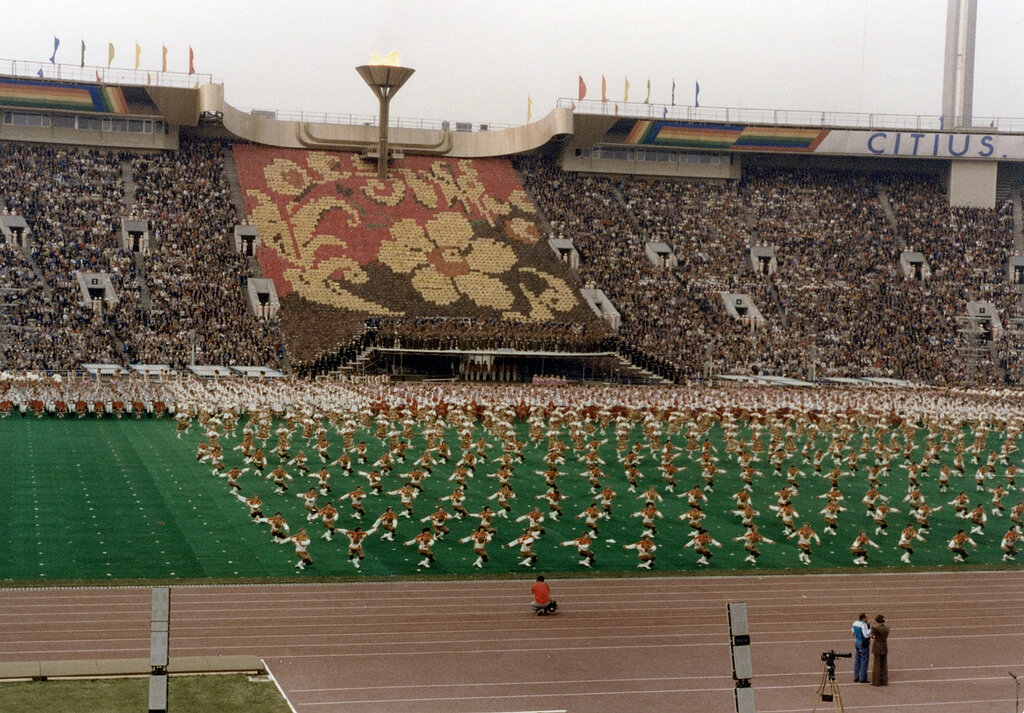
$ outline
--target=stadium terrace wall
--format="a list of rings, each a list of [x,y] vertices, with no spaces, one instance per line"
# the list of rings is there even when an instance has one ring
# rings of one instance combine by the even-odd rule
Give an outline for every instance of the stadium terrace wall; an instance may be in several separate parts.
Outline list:
[[[388,138],[391,148],[405,153],[425,155],[441,155],[457,158],[478,158],[504,156],[531,151],[573,134],[573,112],[565,108],[557,108],[535,123],[500,130],[468,132],[447,130],[392,128]],[[215,106],[204,106],[203,112],[218,112],[226,129],[237,137],[259,144],[273,147],[345,151],[360,151],[376,146],[379,129],[375,126],[349,125],[279,120],[255,116],[236,109],[223,102]]]

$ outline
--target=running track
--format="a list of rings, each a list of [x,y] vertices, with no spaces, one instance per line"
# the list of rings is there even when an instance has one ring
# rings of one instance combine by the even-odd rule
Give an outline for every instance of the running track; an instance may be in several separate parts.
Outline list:
[[[851,622],[859,611],[884,613],[891,627],[889,688],[852,684],[851,660],[838,660],[838,678],[846,711],[878,713],[1009,713],[1014,709],[1015,685],[1008,672],[1024,676],[1024,571],[949,573],[594,579],[550,581],[561,610],[554,617],[536,617],[527,609],[529,580],[449,582],[370,582],[349,584],[185,586],[171,588],[171,655],[251,654],[263,657],[298,713],[483,713],[564,710],[574,713],[662,712],[727,713],[733,709],[726,602],[746,601],[750,620],[755,693],[758,713],[788,713],[835,710],[815,694],[822,675],[822,651],[852,651]],[[145,588],[0,589],[0,661],[148,657],[150,590]]]

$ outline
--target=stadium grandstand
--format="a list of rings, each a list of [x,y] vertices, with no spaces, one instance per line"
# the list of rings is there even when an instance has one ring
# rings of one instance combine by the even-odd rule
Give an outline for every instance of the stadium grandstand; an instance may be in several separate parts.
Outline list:
[[[156,84],[39,78],[32,63],[12,63],[0,84],[0,461],[14,464],[0,580],[13,586],[109,581],[333,585],[437,577],[461,587],[507,577],[759,573],[757,590],[796,571],[836,577],[864,571],[992,569],[1000,607],[1020,583],[1017,544],[1024,526],[1019,448],[1024,428],[1024,128],[1011,122],[952,121],[944,117],[771,112],[565,99],[536,122],[505,128],[465,122],[337,122],[237,110],[214,82]],[[727,672],[693,674],[691,688],[717,675],[721,685],[692,692],[704,710],[724,710],[734,692]],[[374,622],[345,620],[368,638],[408,600],[384,588],[372,602]],[[383,666],[376,658],[365,687],[338,688],[359,711]],[[703,602],[702,591],[668,596],[667,608]],[[432,611],[431,648],[453,617]],[[777,618],[762,601],[757,622],[766,638]],[[914,586],[898,601],[874,600],[917,613]],[[622,696],[611,694],[592,710],[629,710]],[[732,597],[729,586],[706,595],[717,606]],[[277,617],[289,592],[262,606]],[[0,650],[0,678],[18,652]],[[414,698],[387,710],[417,711]],[[310,694],[293,669],[292,689]],[[808,646],[830,641],[816,628]],[[998,612],[1019,627],[1020,611]]]
[[[535,124],[498,130],[460,123],[428,129],[393,127],[388,179],[375,175],[375,127],[280,120],[233,110],[217,84],[186,88],[102,85],[13,77],[5,79],[0,188],[5,216],[1,367],[66,372],[82,365],[258,367],[295,374],[387,374],[391,377],[526,381],[542,374],[649,383],[710,381],[721,376],[802,379],[881,377],[934,385],[1019,385],[1024,279],[1018,134],[994,129],[916,130],[928,117],[876,117],[870,129],[796,125],[786,115],[767,127],[738,110],[725,122],[712,110],[674,107],[655,120],[650,105],[621,105],[612,117],[601,102],[558,107]],[[94,103],[85,113],[79,95]]]

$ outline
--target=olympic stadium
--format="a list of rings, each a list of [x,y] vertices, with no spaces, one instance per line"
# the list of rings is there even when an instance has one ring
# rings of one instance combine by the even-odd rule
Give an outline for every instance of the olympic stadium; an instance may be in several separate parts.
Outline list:
[[[1020,561],[1024,351],[1024,120],[976,116],[954,81],[937,116],[850,114],[619,102],[579,92],[521,127],[390,117],[388,102],[414,74],[406,66],[366,65],[357,69],[380,100],[378,116],[299,115],[233,108],[228,87],[205,75],[137,72],[0,60],[0,454],[4,482],[0,610],[0,680],[140,674],[163,678],[164,699],[150,697],[150,710],[166,710],[166,674],[235,671],[272,676],[291,711],[754,711],[805,711],[820,705],[818,651],[849,649],[849,624],[859,611],[883,612],[894,627],[890,686],[842,686],[851,711],[1001,711],[1014,704],[1015,669],[1023,659]],[[561,605],[556,617],[532,617],[528,586],[544,573]],[[728,614],[742,602],[749,644]]]

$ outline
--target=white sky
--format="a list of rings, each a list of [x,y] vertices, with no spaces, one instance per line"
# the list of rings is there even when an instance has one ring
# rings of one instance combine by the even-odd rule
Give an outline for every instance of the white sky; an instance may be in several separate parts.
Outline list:
[[[195,50],[196,70],[224,83],[226,102],[244,111],[253,108],[376,115],[376,101],[352,68],[368,62],[372,53],[399,50],[403,64],[418,70],[392,102],[392,117],[521,124],[526,120],[527,96],[532,97],[534,120],[547,113],[559,97],[576,97],[578,74],[588,84],[588,99],[599,99],[602,72],[607,78],[609,99],[622,101],[625,76],[631,81],[630,100],[643,102],[649,77],[652,103],[669,103],[672,79],[676,79],[676,104],[692,104],[695,81],[701,84],[701,106],[849,111],[938,115],[941,106],[946,0],[274,0],[148,0],[95,2],[38,0],[22,3],[7,0],[0,59],[48,61],[55,35],[61,39],[57,62],[78,65],[81,41],[86,41],[86,65],[106,66],[108,41],[116,46],[113,67],[134,68],[134,43],[142,45],[141,69],[159,70],[161,45],[169,47],[169,70],[186,71],[189,44]],[[1024,117],[1024,3],[1019,0],[979,0],[973,115],[977,117]]]

